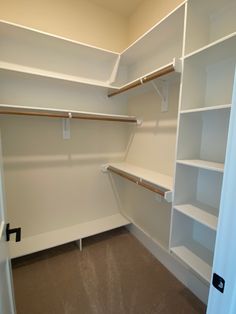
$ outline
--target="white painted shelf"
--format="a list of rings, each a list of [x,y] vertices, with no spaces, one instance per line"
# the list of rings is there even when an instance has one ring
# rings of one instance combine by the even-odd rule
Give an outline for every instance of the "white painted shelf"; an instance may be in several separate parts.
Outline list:
[[[114,215],[98,219],[84,223],[70,226],[62,229],[36,235],[27,238],[23,238],[20,242],[16,242],[10,241],[10,254],[11,258],[14,258],[40,251],[66,243],[74,241],[107,231],[123,226],[130,224],[130,223],[125,217],[120,214],[116,214]]]
[[[6,62],[0,62],[0,70],[12,71],[15,72],[25,75],[37,76],[41,77],[54,79],[61,80],[73,83],[83,84],[88,85],[100,87],[109,88],[111,87],[109,83],[96,80],[93,80],[66,74],[49,71],[37,68],[30,67]]]
[[[45,117],[49,116],[61,118],[71,118],[91,120],[99,120],[112,121],[123,122],[134,123],[138,124],[141,122],[135,116],[121,115],[109,114],[99,113],[80,111],[67,110],[48,108],[37,107],[17,106],[2,104],[0,104],[0,114],[20,115],[45,116]]]
[[[69,81],[102,86],[108,86],[115,65],[120,54],[114,52],[92,46],[37,30],[1,20],[0,23],[0,30],[1,44],[0,59],[2,62],[2,67],[11,69],[11,70],[60,79]]]
[[[195,220],[204,225],[216,231],[217,227],[218,219],[217,214],[218,210],[207,205],[202,203],[196,202],[191,202],[193,203],[188,203],[174,206],[174,209]]]
[[[218,172],[224,172],[224,164],[222,163],[220,163],[208,161],[197,159],[192,159],[188,160],[177,160],[177,163],[180,164],[189,166],[203,169],[210,170]]]
[[[111,97],[141,86],[149,82],[159,78],[162,79],[167,79],[173,76],[177,73],[181,73],[182,69],[182,62],[180,59],[174,58],[171,62],[160,67],[151,72],[147,73],[141,77],[138,78],[123,85],[119,86],[114,86],[116,90],[112,90],[108,93],[108,97]]]
[[[180,114],[184,114],[193,113],[212,111],[218,110],[231,109],[232,104],[227,104],[223,105],[220,105],[205,107],[196,108],[192,109],[184,110],[180,111]]]
[[[105,170],[110,166],[124,174],[126,174],[133,177],[137,184],[146,182],[146,183],[150,184],[155,187],[162,189],[164,193],[164,198],[169,202],[173,201],[172,200],[173,178],[169,176],[139,167],[132,165],[128,163],[110,163],[107,165],[105,165],[104,170]]]
[[[190,250],[190,249],[185,246],[179,246],[171,248],[171,252],[183,262],[184,264],[195,272],[203,279],[208,283],[210,283],[212,268],[208,263],[203,260],[197,255]]]
[[[214,47],[222,43],[223,43],[229,39],[234,38],[236,38],[236,32],[234,32],[230,34],[211,43],[202,47],[201,48],[194,51],[184,56],[184,59],[187,59],[200,53],[206,51],[211,48],[215,49],[214,48]]]
[[[127,65],[131,64],[136,63],[141,59],[146,58],[147,54],[150,54],[150,52],[158,52],[163,44],[163,41],[173,40],[174,37],[178,38],[183,36],[183,27],[184,17],[185,1],[172,11],[149,30],[140,37],[121,53],[121,65]],[[179,57],[181,54],[181,50],[180,52]]]

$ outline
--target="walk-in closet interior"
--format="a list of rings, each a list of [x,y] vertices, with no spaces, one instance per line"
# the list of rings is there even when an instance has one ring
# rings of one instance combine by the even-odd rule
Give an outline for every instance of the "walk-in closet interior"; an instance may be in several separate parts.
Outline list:
[[[35,20],[20,15],[22,8],[5,3],[0,23],[0,120],[6,211],[11,228],[21,227],[21,242],[16,242],[13,234],[9,243],[10,258],[14,259],[70,242],[77,241],[78,249],[83,250],[83,239],[110,230],[124,226],[176,277],[206,305],[211,281],[215,242],[220,204],[234,81],[236,58],[236,0],[211,0],[161,1],[136,1],[135,11],[129,21],[129,39],[121,44],[120,39],[127,28],[118,27],[122,21],[113,19],[109,32],[116,31],[113,36],[103,31],[109,46],[101,35],[106,18],[86,39],[86,25],[80,18],[81,27],[77,33],[72,24],[63,22],[63,10],[57,12],[57,18],[61,15],[62,19],[58,25],[49,23],[49,16],[45,16],[43,28],[43,10]],[[100,11],[111,12],[106,6],[110,1],[86,1],[100,8],[97,14],[102,19]],[[71,7],[66,14],[76,16]]]

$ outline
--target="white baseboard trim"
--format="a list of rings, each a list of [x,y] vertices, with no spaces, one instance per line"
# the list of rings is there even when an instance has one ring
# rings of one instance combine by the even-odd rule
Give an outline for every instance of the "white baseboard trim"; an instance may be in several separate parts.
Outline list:
[[[209,287],[197,277],[195,275],[190,269],[188,269],[175,258],[167,251],[156,242],[151,239],[147,234],[134,224],[125,227],[129,230],[130,234],[131,233],[153,254],[171,273],[200,299],[203,303],[207,304],[208,299]]]

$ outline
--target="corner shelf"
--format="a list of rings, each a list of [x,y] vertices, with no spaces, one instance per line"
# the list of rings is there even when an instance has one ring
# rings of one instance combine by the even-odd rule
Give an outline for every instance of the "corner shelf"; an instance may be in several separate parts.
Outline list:
[[[189,203],[183,204],[173,206],[175,211],[176,210],[189,217],[210,228],[216,232],[218,220],[217,213],[217,209],[211,207],[205,204],[197,202],[193,202]]]
[[[165,175],[139,167],[132,165],[128,163],[110,163],[102,167],[104,172],[110,171],[127,179],[152,191],[159,194],[164,197],[167,202],[172,202],[172,191],[173,181],[172,177]]]
[[[172,248],[171,249],[171,253],[172,253],[183,263],[190,269],[191,269],[201,277],[205,282],[209,284],[211,278],[212,266],[211,266],[197,255],[191,251],[188,247],[184,246],[177,246]]]
[[[10,240],[10,254],[11,258],[14,258],[29,254],[63,244],[81,239],[113,229],[130,224],[130,223],[125,217],[120,214],[113,215],[91,221],[84,223],[73,225],[72,226],[53,231],[40,234],[29,237],[23,238],[19,244]]]
[[[132,82],[148,73],[149,73],[156,69],[163,67],[163,65],[168,64],[176,57],[182,57],[182,46],[184,30],[184,19],[186,3],[184,0],[181,4],[168,14],[149,30],[141,36],[133,43],[121,53],[120,58],[118,76],[118,81],[122,80],[122,83],[118,85],[123,85],[128,82]]]
[[[177,160],[177,163],[180,164],[193,167],[209,170],[218,172],[223,173],[224,171],[224,164],[222,163],[220,163],[209,161],[197,159],[192,159],[188,160]]]
[[[54,109],[48,108],[34,107],[16,106],[0,104],[0,115],[4,114],[5,115],[16,115],[35,116],[61,118],[75,119],[92,120],[108,121],[117,122],[123,122],[140,124],[142,120],[138,120],[135,116],[121,115],[117,115],[98,113],[79,111],[75,111]]]

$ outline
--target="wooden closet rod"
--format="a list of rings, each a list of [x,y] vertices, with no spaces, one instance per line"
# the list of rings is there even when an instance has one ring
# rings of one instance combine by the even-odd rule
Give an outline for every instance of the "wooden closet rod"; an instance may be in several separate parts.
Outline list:
[[[72,113],[64,114],[50,113],[23,111],[12,111],[0,110],[0,114],[11,115],[15,115],[34,116],[46,117],[59,118],[70,118],[74,119],[93,120],[108,121],[119,122],[138,123],[138,119],[131,117],[124,117],[102,116],[94,114],[95,115],[87,115],[81,114],[80,116],[77,112],[74,116],[72,111]]]
[[[139,79],[138,79],[131,83],[126,85],[123,87],[115,91],[108,94],[108,97],[112,97],[119,94],[134,88],[146,83],[164,75],[168,74],[175,71],[175,68],[173,64],[172,64],[165,67]]]
[[[150,184],[149,183],[145,183],[144,180],[143,180],[138,177],[124,173],[124,172],[117,169],[111,166],[108,166],[107,169],[108,170],[120,176],[145,188],[162,196],[163,197],[165,196],[165,192],[157,188],[156,188]]]

